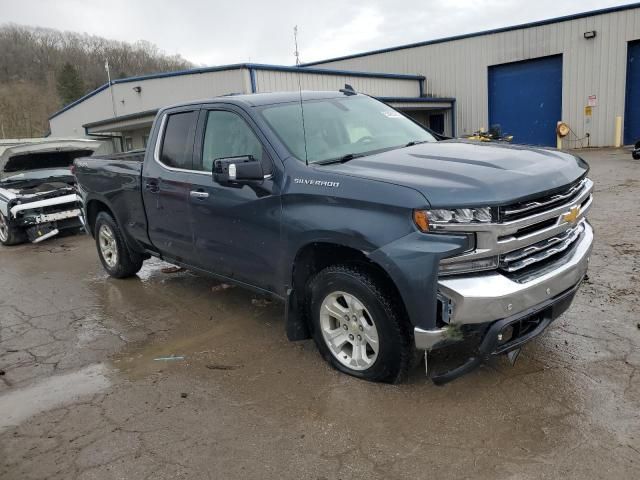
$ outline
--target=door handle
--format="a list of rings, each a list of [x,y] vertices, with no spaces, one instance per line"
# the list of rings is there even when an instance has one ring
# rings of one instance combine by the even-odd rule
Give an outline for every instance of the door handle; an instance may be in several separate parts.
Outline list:
[[[205,199],[209,197],[209,193],[202,191],[190,191],[190,196],[194,198],[203,199]]]
[[[157,182],[151,181],[147,181],[145,184],[145,189],[153,193],[155,193],[159,191],[159,187]]]

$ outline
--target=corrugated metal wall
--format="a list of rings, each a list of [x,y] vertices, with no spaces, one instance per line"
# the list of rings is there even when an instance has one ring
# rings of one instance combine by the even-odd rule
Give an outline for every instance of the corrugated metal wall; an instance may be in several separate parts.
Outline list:
[[[170,76],[117,83],[112,86],[116,113],[118,117],[149,111],[173,104],[194,100],[205,99],[230,93],[251,93],[251,80],[248,68],[236,68],[220,71]],[[303,73],[258,69],[254,73],[258,92],[281,91],[295,91],[299,89],[298,76],[303,89],[312,90],[338,90],[348,83],[358,90],[369,94],[390,97],[418,97],[420,93],[420,82],[416,79],[378,78],[316,73]],[[82,125],[93,122],[114,118],[110,89],[106,89],[83,101],[50,120],[52,136],[70,136],[75,137],[84,135]],[[141,92],[137,93],[133,87],[141,87]]]
[[[257,92],[292,91],[297,91],[300,87],[304,90],[312,90],[319,91],[323,90],[334,91],[344,88],[344,84],[350,84],[358,91],[374,96],[401,97],[416,97],[420,96],[418,80],[408,79],[376,78],[366,77],[319,74],[314,73],[306,74],[295,72],[267,70],[256,70],[255,75]]]
[[[557,54],[563,54],[563,85],[562,120],[568,123],[579,137],[584,137],[588,131],[591,135],[591,145],[605,146],[614,144],[615,117],[624,115],[627,42],[640,38],[640,8],[637,8],[545,25],[410,48],[313,65],[317,67],[395,73],[420,74],[426,76],[425,95],[456,97],[457,134],[470,133],[480,127],[488,127],[488,66]],[[587,104],[589,95],[597,95],[598,106],[593,108],[591,117],[585,116],[584,108]],[[583,37],[585,31],[597,30],[597,38],[588,40]],[[568,146],[580,146],[579,142],[571,141]]]
[[[63,113],[55,117],[49,121],[51,133],[52,137],[84,137],[84,131],[82,125],[91,121],[112,117],[113,111],[111,101],[108,90],[103,91],[87,99]]]
[[[249,93],[251,89],[247,69],[237,69],[168,77],[113,84],[113,91],[117,116],[123,116],[160,108],[168,105],[213,97],[230,93]],[[84,135],[81,125],[114,117],[110,90],[106,89],[102,91],[50,120],[52,136],[73,136]],[[132,89],[139,85],[142,89],[139,94]]]

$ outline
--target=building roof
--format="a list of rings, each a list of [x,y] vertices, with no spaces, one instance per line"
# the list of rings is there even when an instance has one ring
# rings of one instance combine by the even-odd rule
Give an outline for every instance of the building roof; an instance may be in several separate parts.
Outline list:
[[[318,74],[334,76],[346,76],[372,78],[382,78],[421,81],[426,79],[423,75],[400,74],[386,73],[366,72],[343,70],[320,68],[306,68],[287,66],[248,63],[241,63],[221,66],[207,67],[137,76],[113,80],[111,84],[115,85],[125,83],[189,75],[195,75],[207,73],[242,69],[246,69],[250,71],[260,70],[286,72],[309,74]],[[49,116],[50,120],[106,89],[110,86],[109,82],[92,91],[71,103]]]
[[[378,54],[419,47],[476,37],[516,30],[529,28],[557,23],[599,15],[640,8],[640,2],[634,3],[584,12],[543,20],[531,22],[493,29],[454,36],[412,43],[374,50],[311,62],[304,63],[299,66],[306,67],[333,62],[363,57]]]

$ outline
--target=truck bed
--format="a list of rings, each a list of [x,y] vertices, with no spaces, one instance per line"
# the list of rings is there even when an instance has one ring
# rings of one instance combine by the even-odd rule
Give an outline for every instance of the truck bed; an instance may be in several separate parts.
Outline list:
[[[100,200],[107,205],[120,225],[128,225],[129,229],[123,229],[128,241],[142,243],[147,243],[148,239],[147,228],[147,222],[141,192],[141,177],[144,154],[143,150],[117,154],[79,158],[74,162],[76,180],[81,197],[86,198],[84,193],[88,191],[92,193],[91,198]],[[90,200],[84,207],[88,225],[91,226],[93,220],[97,214]]]

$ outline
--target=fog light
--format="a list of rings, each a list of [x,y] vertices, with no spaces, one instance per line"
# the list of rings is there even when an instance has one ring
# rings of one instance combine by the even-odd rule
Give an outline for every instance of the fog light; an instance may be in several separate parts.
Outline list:
[[[440,263],[439,268],[439,275],[447,275],[463,273],[468,273],[478,271],[489,270],[497,268],[498,264],[498,257],[492,257],[488,258],[475,260],[446,263]]]

